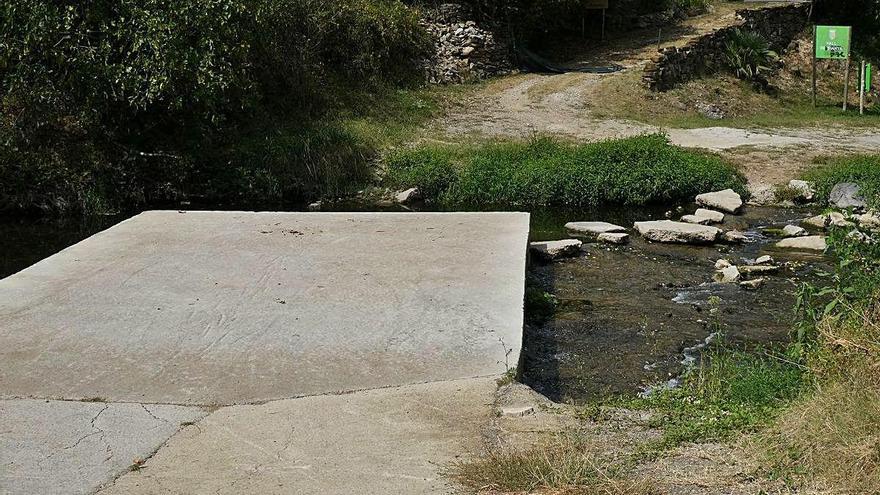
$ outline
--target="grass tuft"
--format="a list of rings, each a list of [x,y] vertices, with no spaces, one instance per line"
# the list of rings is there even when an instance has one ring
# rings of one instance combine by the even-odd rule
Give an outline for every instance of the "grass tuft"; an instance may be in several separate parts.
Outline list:
[[[551,491],[555,493],[576,493],[602,495],[646,495],[659,493],[645,482],[627,479],[624,475],[624,467],[608,458],[604,458],[580,435],[562,435],[544,444],[530,449],[499,453],[489,453],[485,457],[456,465],[451,474],[461,483],[479,493],[493,493]]]

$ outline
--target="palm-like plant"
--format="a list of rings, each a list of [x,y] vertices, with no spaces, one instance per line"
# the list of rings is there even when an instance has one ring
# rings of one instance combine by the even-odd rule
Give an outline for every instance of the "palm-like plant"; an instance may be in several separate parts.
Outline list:
[[[758,79],[771,70],[771,66],[779,59],[778,54],[770,49],[768,41],[762,36],[756,32],[733,29],[725,44],[725,59],[727,64],[739,78],[750,80]]]

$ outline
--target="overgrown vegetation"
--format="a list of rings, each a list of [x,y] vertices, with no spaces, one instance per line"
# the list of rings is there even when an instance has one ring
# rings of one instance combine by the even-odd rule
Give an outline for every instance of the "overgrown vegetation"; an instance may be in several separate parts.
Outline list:
[[[688,442],[726,441],[743,432],[756,431],[760,427],[770,424],[788,404],[799,395],[804,388],[801,369],[784,355],[767,351],[762,353],[738,351],[716,346],[704,355],[700,365],[686,374],[678,388],[658,390],[648,396],[627,400],[622,403],[630,408],[650,411],[652,415],[650,425],[662,429],[662,438],[643,447],[646,453],[662,452]]]
[[[788,410],[776,426],[761,438],[768,475],[785,480],[796,487],[806,484],[832,489],[836,493],[874,493],[880,484],[880,346],[880,246],[863,243],[848,237],[845,229],[837,229],[830,239],[838,261],[835,272],[827,275],[827,285],[823,287],[804,286],[801,296],[801,326],[798,343],[802,361],[817,384],[814,391]]]
[[[862,155],[840,158],[823,158],[811,169],[805,175],[805,179],[814,183],[818,196],[822,199],[827,199],[833,187],[838,183],[851,182],[859,185],[861,193],[868,204],[874,207],[880,207],[880,155]]]
[[[98,212],[116,208],[181,199],[236,202],[254,199],[276,201],[300,198],[318,192],[331,192],[365,179],[365,161],[374,150],[333,118],[340,108],[366,109],[367,105],[354,103],[388,92],[385,88],[419,80],[418,61],[429,45],[415,13],[395,0],[292,0],[132,1],[45,2],[38,0],[0,1],[0,178],[0,209]]]
[[[394,153],[387,158],[387,182],[398,187],[418,187],[429,197],[446,206],[464,205],[477,206],[554,206],[563,205],[585,207],[603,204],[620,204],[635,205],[685,200],[705,191],[732,188],[744,193],[744,180],[733,167],[715,156],[670,145],[666,137],[661,135],[648,135],[633,138],[578,145],[542,137],[526,142],[501,142],[472,146],[426,146]]]

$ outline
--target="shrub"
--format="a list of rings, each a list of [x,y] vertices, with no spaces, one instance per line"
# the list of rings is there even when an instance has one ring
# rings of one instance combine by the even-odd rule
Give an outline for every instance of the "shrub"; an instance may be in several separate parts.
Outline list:
[[[330,181],[326,172],[349,165],[340,159],[331,168],[322,156],[314,146],[324,143],[337,147],[343,135],[328,136],[325,124],[316,122],[329,112],[358,99],[358,93],[417,79],[419,55],[427,48],[426,34],[419,26],[416,14],[396,0],[199,0],[94,0],[82,1],[0,0],[0,180],[0,210],[28,208],[55,211],[86,211],[149,204],[227,190],[233,200],[250,188],[256,197],[312,191],[363,175],[360,170],[343,171]],[[286,151],[308,150],[283,171],[280,159],[271,166],[246,160],[218,163],[218,159],[255,156],[253,152],[234,153],[237,142],[254,127],[273,127],[267,135],[288,134],[293,126],[302,130],[305,147],[292,146]],[[349,163],[358,170],[364,164],[357,159]],[[264,144],[274,146],[278,140],[271,136]],[[350,157],[366,156],[356,151]]]
[[[737,77],[747,80],[753,80],[763,77],[771,70],[771,66],[778,60],[778,55],[770,49],[769,42],[758,33],[750,31],[743,31],[737,28],[732,31],[725,43],[724,57],[727,64]]]
[[[874,207],[880,207],[880,155],[862,155],[842,158],[828,158],[820,159],[814,167],[806,172],[804,178],[814,183],[819,197],[826,200],[836,183],[851,182],[859,184],[862,194],[867,202]]]
[[[633,138],[581,145],[576,145],[540,138],[527,142],[499,142],[477,147],[424,147],[398,153],[388,157],[388,178],[397,186],[420,187],[440,204],[482,206],[569,206],[586,207],[608,204],[636,205],[687,200],[702,192],[733,187],[744,194],[744,179],[730,166],[715,156],[671,146],[663,135],[648,135]]]

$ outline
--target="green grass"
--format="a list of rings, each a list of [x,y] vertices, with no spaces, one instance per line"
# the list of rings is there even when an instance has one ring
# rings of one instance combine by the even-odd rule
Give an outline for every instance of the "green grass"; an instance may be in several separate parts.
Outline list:
[[[745,195],[744,180],[733,167],[716,156],[670,145],[667,138],[661,135],[646,135],[632,138],[578,145],[542,137],[526,142],[494,142],[482,145],[426,146],[395,152],[386,157],[387,171],[386,182],[393,187],[419,187],[427,197],[444,206],[516,207],[561,206],[589,207],[607,204],[637,205],[688,200],[700,193],[713,190],[732,188]]]
[[[645,446],[645,452],[661,452],[688,442],[726,441],[741,433],[755,430],[772,422],[787,404],[798,397],[804,388],[803,372],[798,366],[765,354],[716,349],[704,355],[703,364],[688,373],[679,388],[658,390],[646,397],[624,399],[621,405],[633,409],[651,411],[651,425],[662,429],[662,438]]]
[[[828,158],[820,159],[814,167],[805,173],[804,178],[814,183],[819,197],[823,199],[827,199],[834,185],[843,182],[851,182],[859,184],[862,194],[867,202],[874,207],[880,206],[880,154],[864,155],[840,158]]]

